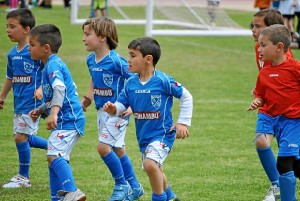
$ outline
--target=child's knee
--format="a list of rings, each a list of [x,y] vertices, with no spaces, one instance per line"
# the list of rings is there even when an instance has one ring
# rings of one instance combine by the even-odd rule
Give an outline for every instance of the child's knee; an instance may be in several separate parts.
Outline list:
[[[289,156],[287,157],[278,157],[277,162],[277,168],[280,175],[281,175],[288,172],[293,171],[293,165],[295,158],[294,156]]]

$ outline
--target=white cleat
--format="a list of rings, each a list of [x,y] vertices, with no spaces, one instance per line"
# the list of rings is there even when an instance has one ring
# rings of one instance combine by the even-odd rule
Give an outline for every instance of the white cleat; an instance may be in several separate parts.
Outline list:
[[[14,188],[27,187],[25,188],[31,187],[31,184],[29,178],[27,178],[19,174],[17,174],[17,175],[10,179],[10,181],[2,186],[4,188]]]

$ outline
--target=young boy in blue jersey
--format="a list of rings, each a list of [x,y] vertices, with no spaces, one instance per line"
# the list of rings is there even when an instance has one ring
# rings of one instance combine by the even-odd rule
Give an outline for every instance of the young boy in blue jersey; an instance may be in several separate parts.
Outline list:
[[[129,119],[129,116],[111,117],[102,109],[103,105],[108,101],[114,102],[117,98],[124,86],[124,81],[132,75],[128,69],[128,64],[126,60],[118,54],[115,50],[118,45],[118,37],[115,23],[111,19],[104,17],[98,17],[86,21],[82,26],[84,34],[83,41],[88,51],[92,51],[87,58],[87,65],[92,79],[91,80],[88,95],[83,98],[82,106],[85,111],[94,99],[98,113],[97,118],[99,141],[97,148],[99,154],[111,173],[115,181],[115,186],[109,201],[135,200],[141,197],[144,193],[143,186],[137,181],[131,161],[126,153],[124,140]]]
[[[189,134],[188,127],[191,123],[193,104],[193,100],[189,91],[171,77],[164,73],[157,70],[156,65],[160,57],[161,52],[159,43],[155,40],[148,37],[135,39],[128,45],[129,53],[129,69],[134,75],[128,79],[122,92],[115,103],[108,102],[103,106],[103,110],[113,115],[117,116],[121,115],[130,106],[135,118],[136,134],[140,150],[142,154],[143,169],[145,170],[148,176],[152,190],[152,201],[162,201],[179,200],[177,196],[172,192],[162,168],[163,163],[171,150],[176,138],[185,139]],[[180,98],[180,113],[177,123],[173,123],[171,111],[173,103],[173,97]]]
[[[8,60],[6,78],[2,91],[0,94],[0,111],[4,106],[4,102],[11,88],[13,88],[14,104],[14,125],[13,129],[15,142],[19,157],[19,173],[15,176],[7,183],[2,186],[4,188],[8,188],[31,187],[29,176],[31,153],[30,149],[31,147],[43,149],[47,150],[47,140],[43,138],[36,136],[38,128],[39,120],[38,118],[34,123],[28,115],[29,111],[38,107],[43,103],[37,99],[41,99],[42,94],[41,89],[41,72],[42,66],[40,61],[35,61],[31,59],[28,49],[28,35],[30,31],[35,25],[35,19],[31,11],[27,9],[18,9],[8,13],[6,18],[7,22],[7,34],[11,41],[18,43],[8,52]]]
[[[47,121],[46,126],[51,132],[48,142],[47,160],[49,165],[49,173],[51,200],[56,201],[60,200],[85,201],[87,197],[76,186],[70,165],[69,166],[70,153],[80,137],[84,135],[84,130],[85,118],[78,95],[76,91],[76,87],[69,70],[66,65],[57,54],[62,42],[60,31],[57,27],[51,24],[45,24],[34,27],[30,32],[29,39],[29,49],[32,59],[41,60],[45,66],[42,72],[42,81],[43,95],[45,103],[38,108],[30,112],[29,114],[33,120],[42,115],[47,117]]]

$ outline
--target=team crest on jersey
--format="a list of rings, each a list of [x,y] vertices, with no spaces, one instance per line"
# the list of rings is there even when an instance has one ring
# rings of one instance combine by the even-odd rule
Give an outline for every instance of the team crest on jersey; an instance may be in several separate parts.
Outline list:
[[[46,98],[52,97],[52,93],[51,86],[49,84],[45,84],[45,86],[44,84],[42,89],[44,94],[45,94]]]
[[[161,105],[161,95],[151,95],[151,103],[157,110]]]
[[[110,74],[103,74],[103,80],[105,84],[109,87],[111,87],[111,86],[113,82],[113,76]]]
[[[34,68],[34,64],[32,64],[28,62],[24,62],[23,65],[24,63],[24,69],[26,73],[32,73],[32,72]]]

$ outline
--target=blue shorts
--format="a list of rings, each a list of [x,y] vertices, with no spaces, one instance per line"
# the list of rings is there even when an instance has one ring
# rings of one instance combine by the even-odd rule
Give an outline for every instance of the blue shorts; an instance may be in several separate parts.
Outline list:
[[[298,156],[299,154],[300,138],[300,118],[292,119],[282,116],[278,116],[276,119],[274,126],[274,130],[278,145],[279,149],[278,150],[278,156],[283,156],[281,157],[290,156]]]
[[[271,117],[263,113],[258,113],[258,117],[256,125],[256,133],[267,134],[273,134],[274,136],[274,128],[273,130],[274,122],[274,117]]]

